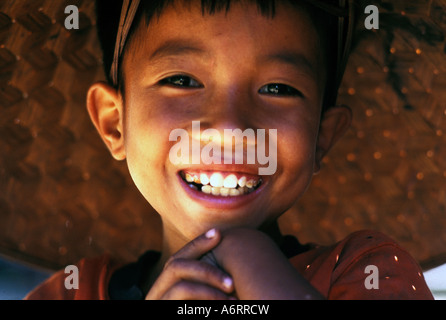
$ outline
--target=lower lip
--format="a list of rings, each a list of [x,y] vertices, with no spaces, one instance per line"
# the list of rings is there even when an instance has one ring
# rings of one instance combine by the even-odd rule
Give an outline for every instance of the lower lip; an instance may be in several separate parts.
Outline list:
[[[208,208],[233,209],[241,207],[248,204],[254,200],[264,188],[266,183],[263,179],[260,186],[255,190],[251,193],[237,196],[216,196],[209,194],[204,193],[189,186],[186,181],[183,180],[180,174],[177,174],[180,183],[183,188],[188,195],[194,200],[198,202],[202,205]]]

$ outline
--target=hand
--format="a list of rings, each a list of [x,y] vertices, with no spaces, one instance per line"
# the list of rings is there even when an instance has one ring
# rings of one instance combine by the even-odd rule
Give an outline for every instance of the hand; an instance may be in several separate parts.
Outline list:
[[[146,296],[146,300],[160,300],[164,299],[175,300],[198,300],[202,299],[211,300],[220,300],[231,299],[230,294],[234,290],[232,278],[222,270],[216,266],[204,261],[200,261],[200,258],[218,245],[221,239],[221,235],[218,230],[212,229],[205,234],[198,237],[190,242],[168,259],[162,271]]]
[[[258,230],[242,228],[238,228],[225,231],[219,244],[212,252],[217,264],[232,276],[235,290],[239,299],[248,300],[270,299],[274,300],[315,299],[319,299],[323,298],[318,291],[307,282],[290,263],[270,237]]]

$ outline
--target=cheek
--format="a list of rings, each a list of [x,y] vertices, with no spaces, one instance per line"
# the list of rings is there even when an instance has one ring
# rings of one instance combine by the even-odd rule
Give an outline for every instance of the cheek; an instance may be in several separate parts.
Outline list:
[[[284,129],[282,137],[280,138],[278,154],[279,158],[278,161],[279,166],[283,172],[282,173],[288,181],[290,185],[294,185],[299,186],[299,188],[305,187],[310,182],[314,172],[314,162],[315,156],[317,135],[314,130],[308,128],[301,130],[296,130],[294,126],[293,128]]]
[[[160,177],[156,177],[161,173],[159,169],[160,165],[158,158],[159,151],[157,146],[152,142],[155,141],[150,134],[137,135],[141,138],[134,138],[131,134],[126,137],[126,145],[127,163],[131,177],[142,194],[147,198],[149,188],[154,182],[160,180]]]
[[[154,185],[160,185],[164,178],[166,153],[168,156],[169,148],[169,131],[162,126],[162,122],[156,121],[151,121],[142,114],[138,114],[129,112],[126,117],[124,127],[124,135],[127,163],[130,174],[135,184],[143,195],[147,198],[151,195],[157,192],[158,188],[154,188]]]
[[[139,191],[150,205],[159,213],[166,212],[176,212],[175,202],[171,201],[171,193],[173,189],[172,182],[168,175],[169,165],[169,143],[168,138],[158,132],[151,132],[157,130],[162,131],[162,128],[153,127],[150,129],[141,129],[136,131],[128,137],[128,141],[126,145],[128,169],[134,183]]]

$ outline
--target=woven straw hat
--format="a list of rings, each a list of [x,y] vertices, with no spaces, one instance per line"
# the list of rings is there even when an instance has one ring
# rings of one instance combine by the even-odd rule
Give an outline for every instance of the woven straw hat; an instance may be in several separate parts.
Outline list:
[[[73,263],[85,256],[94,256],[107,251],[124,260],[133,260],[146,250],[161,248],[160,218],[138,192],[129,177],[125,163],[113,161],[90,121],[85,106],[85,94],[90,84],[104,78],[99,47],[95,31],[94,2],[89,0],[50,1],[46,0],[18,0],[0,2],[0,254],[45,267],[58,268]],[[417,259],[425,269],[444,263],[446,258],[446,4],[444,0],[406,1],[372,0],[380,11],[380,30],[366,30],[361,22],[355,33],[353,48],[339,94],[338,102],[351,106],[354,116],[352,127],[326,158],[322,169],[301,201],[280,219],[283,232],[295,234],[302,242],[331,243],[356,230],[368,228],[382,231],[395,239]],[[67,30],[64,26],[66,5],[76,5],[80,12],[80,30]]]

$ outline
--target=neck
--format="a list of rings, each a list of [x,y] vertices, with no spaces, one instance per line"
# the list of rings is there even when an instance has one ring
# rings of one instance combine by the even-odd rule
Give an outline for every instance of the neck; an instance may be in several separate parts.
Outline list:
[[[277,221],[275,219],[275,221],[268,225],[259,229],[261,231],[265,233],[279,246],[281,245],[283,240],[283,236],[278,225]]]

